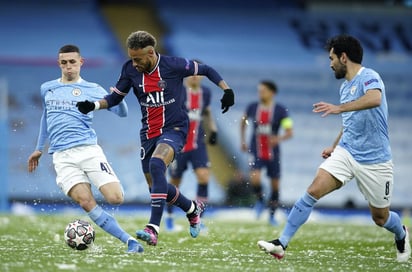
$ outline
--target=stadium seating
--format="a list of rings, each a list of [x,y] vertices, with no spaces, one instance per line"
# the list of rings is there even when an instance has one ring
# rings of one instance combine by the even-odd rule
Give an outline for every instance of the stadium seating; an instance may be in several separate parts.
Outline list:
[[[340,126],[340,117],[330,117],[323,119],[311,113],[312,104],[320,100],[337,103],[339,82],[335,80],[326,54],[322,49],[323,41],[329,36],[345,30],[359,36],[366,45],[364,64],[379,71],[386,84],[390,109],[391,138],[394,155],[396,184],[394,204],[399,206],[412,205],[408,183],[409,171],[412,152],[409,136],[412,132],[412,109],[409,104],[412,98],[412,72],[410,68],[412,35],[408,27],[412,24],[410,11],[395,12],[375,10],[365,19],[363,13],[349,10],[339,12],[331,10],[303,10],[287,1],[262,0],[257,4],[252,1],[202,1],[192,6],[181,0],[172,1],[156,0],[155,6],[163,23],[169,31],[167,36],[163,37],[170,54],[190,58],[196,58],[218,69],[236,92],[236,105],[225,115],[220,114],[220,92],[208,82],[215,91],[212,102],[220,133],[220,139],[229,154],[244,172],[247,168],[246,155],[239,151],[239,120],[247,103],[256,98],[256,85],[260,79],[274,79],[279,87],[278,101],[288,106],[295,123],[295,137],[282,145],[282,181],[281,198],[284,203],[291,204],[310,182],[321,160],[319,154],[322,148],[333,141]],[[100,83],[106,89],[116,82],[121,64],[126,57],[98,9],[97,2],[77,0],[69,2],[48,0],[37,2],[18,0],[13,2],[1,0],[0,19],[0,31],[7,41],[0,44],[0,78],[7,79],[10,98],[9,107],[9,194],[12,199],[44,199],[60,201],[66,199],[54,183],[54,173],[50,156],[43,156],[42,166],[36,174],[26,173],[26,160],[35,145],[40,115],[39,87],[42,82],[61,76],[55,64],[56,51],[63,44],[74,43],[79,45],[86,60],[83,70],[83,78]],[[148,201],[148,196],[138,157],[139,144],[138,135],[140,117],[134,96],[129,95],[130,116],[126,119],[120,119],[110,113],[100,112],[96,114],[95,125],[99,140],[126,188],[126,201]],[[347,200],[352,200],[358,205],[366,205],[360,193],[353,193],[355,184],[351,184],[333,197],[322,200],[323,205],[342,206]],[[213,199],[218,204],[224,202],[224,190],[212,181]],[[112,143],[113,131],[117,131],[123,139],[122,143]],[[193,186],[185,185],[190,192],[193,197]]]

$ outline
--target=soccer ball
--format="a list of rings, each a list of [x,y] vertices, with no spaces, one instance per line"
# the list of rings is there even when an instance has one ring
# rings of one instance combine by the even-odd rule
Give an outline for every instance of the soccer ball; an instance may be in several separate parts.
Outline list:
[[[95,232],[91,224],[83,220],[78,219],[69,223],[66,228],[64,232],[64,240],[68,246],[74,249],[80,250],[84,250],[90,247],[93,243],[95,239]]]

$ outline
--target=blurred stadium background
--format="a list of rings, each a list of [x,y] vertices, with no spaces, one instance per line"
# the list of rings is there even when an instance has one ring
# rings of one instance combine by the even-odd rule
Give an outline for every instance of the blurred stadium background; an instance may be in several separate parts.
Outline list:
[[[20,202],[32,205],[40,203],[56,203],[68,201],[55,184],[55,175],[50,156],[46,154],[42,157],[40,167],[34,175],[27,172],[27,159],[35,147],[41,111],[39,88],[42,82],[61,76],[56,61],[58,49],[64,44],[73,43],[79,46],[85,59],[82,75],[86,80],[98,82],[107,89],[116,82],[122,63],[127,59],[124,42],[130,31],[146,30],[158,37],[160,53],[199,59],[217,69],[236,92],[236,104],[225,116],[220,113],[220,91],[205,80],[215,91],[212,101],[214,113],[219,129],[219,147],[210,147],[213,176],[211,180],[210,202],[219,206],[226,203],[228,183],[236,172],[247,173],[247,157],[240,152],[239,120],[248,102],[256,99],[256,84],[263,79],[273,79],[279,86],[278,100],[287,106],[295,123],[295,137],[282,145],[281,201],[286,206],[291,205],[302,193],[311,181],[321,160],[320,153],[323,148],[333,142],[340,128],[339,116],[322,119],[311,112],[312,104],[321,100],[337,103],[339,82],[334,77],[329,67],[328,55],[323,49],[324,42],[330,36],[345,32],[357,36],[365,47],[364,65],[376,69],[381,75],[386,85],[390,114],[390,131],[395,167],[395,188],[392,205],[400,209],[412,207],[410,179],[412,160],[412,30],[412,1],[378,1],[230,0],[226,1],[212,0],[189,4],[182,0],[156,0],[114,1],[82,0],[64,1],[60,0],[12,1],[0,0],[0,124],[0,192],[1,209],[6,211],[10,204]],[[140,115],[134,94],[130,94],[126,99],[129,106],[129,117],[122,119],[103,111],[96,113],[94,124],[100,143],[124,186],[128,203],[147,203],[149,199],[139,160],[139,144]],[[367,204],[353,183],[342,190],[321,200],[319,205],[327,207],[352,207],[365,208]],[[189,171],[184,177],[182,189],[188,196],[195,197],[196,179]]]

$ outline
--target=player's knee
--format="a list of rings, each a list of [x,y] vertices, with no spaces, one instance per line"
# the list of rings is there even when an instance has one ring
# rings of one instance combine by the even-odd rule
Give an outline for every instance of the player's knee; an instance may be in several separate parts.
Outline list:
[[[93,209],[96,205],[96,202],[92,195],[85,195],[84,196],[80,196],[76,199],[75,200],[82,208],[83,209],[88,212],[89,211]]]
[[[122,193],[120,192],[117,192],[110,194],[106,196],[106,200],[109,204],[114,205],[119,205],[123,203],[124,199],[124,197]]]
[[[154,174],[163,173],[164,173],[166,169],[166,165],[163,160],[157,157],[152,157],[149,162],[149,170],[151,175],[153,176]]]
[[[382,216],[380,216],[372,215],[372,218],[376,225],[380,227],[384,227],[383,226],[386,222],[387,218],[385,218]]]

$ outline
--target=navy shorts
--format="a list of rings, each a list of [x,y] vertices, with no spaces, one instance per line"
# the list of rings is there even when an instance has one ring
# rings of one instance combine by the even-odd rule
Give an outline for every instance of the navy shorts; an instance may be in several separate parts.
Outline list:
[[[190,151],[178,153],[169,168],[169,173],[172,178],[182,178],[184,171],[188,169],[188,164],[191,163],[193,169],[202,168],[206,168],[210,167],[210,163],[208,158],[206,146],[204,142],[198,144],[198,148]]]
[[[280,157],[278,153],[274,155],[274,157],[270,160],[266,160],[258,159],[256,155],[252,155],[250,161],[249,160],[250,169],[253,170],[261,170],[262,168],[266,168],[267,174],[267,176],[273,179],[274,178],[280,178]]]
[[[169,130],[164,132],[159,136],[154,138],[141,140],[141,146],[140,155],[142,164],[142,168],[144,173],[149,173],[149,162],[155,149],[157,145],[161,143],[165,143],[172,147],[174,151],[175,157],[180,151],[183,147],[185,143],[186,139],[186,135],[184,132],[176,130]]]

